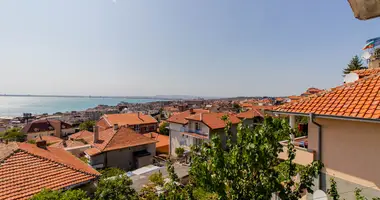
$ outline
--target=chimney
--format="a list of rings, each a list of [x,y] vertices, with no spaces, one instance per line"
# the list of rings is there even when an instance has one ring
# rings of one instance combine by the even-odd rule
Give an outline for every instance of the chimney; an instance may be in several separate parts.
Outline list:
[[[152,132],[150,132],[150,138],[153,138]]]
[[[119,128],[118,124],[114,124],[113,127],[114,131],[116,132]]]
[[[40,141],[36,141],[36,146],[39,148],[46,149],[47,148],[47,144],[46,140],[38,140]]]
[[[200,113],[200,121],[204,120],[203,119],[203,113]]]
[[[93,137],[93,142],[96,143],[99,139],[99,127],[98,126],[94,126],[93,129],[94,132]]]
[[[190,113],[193,114],[194,114],[194,112],[193,108],[190,108]]]

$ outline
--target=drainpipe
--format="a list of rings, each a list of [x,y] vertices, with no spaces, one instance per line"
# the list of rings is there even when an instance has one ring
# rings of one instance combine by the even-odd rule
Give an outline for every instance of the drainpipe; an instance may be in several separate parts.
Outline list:
[[[321,163],[322,161],[322,126],[318,123],[314,121],[315,117],[314,113],[310,113],[310,122],[318,127],[318,148],[317,161],[318,159]],[[322,189],[321,184],[322,186],[322,173],[320,173],[319,178],[319,189]]]

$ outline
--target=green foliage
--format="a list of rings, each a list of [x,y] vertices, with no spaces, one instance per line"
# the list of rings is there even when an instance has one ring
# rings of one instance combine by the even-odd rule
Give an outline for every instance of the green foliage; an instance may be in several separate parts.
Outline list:
[[[355,188],[354,195],[355,193],[355,199],[358,200],[366,200],[368,199],[361,194],[362,190],[358,188]]]
[[[55,191],[48,189],[44,189],[42,190],[38,193],[33,196],[30,200],[59,200],[61,195],[61,192],[59,191]]]
[[[337,189],[337,185],[336,181],[332,178],[330,178],[330,188],[327,192],[332,199],[333,200],[339,200],[340,198],[340,196]]]
[[[102,170],[99,170],[99,172],[103,175],[101,176],[104,180],[104,178],[107,178],[116,176],[125,175],[126,172],[123,170],[118,168],[110,167],[111,168],[106,168]]]
[[[235,111],[236,112],[241,112],[242,108],[238,103],[234,103],[232,106],[232,107]]]
[[[80,124],[79,127],[80,130],[84,130],[93,131],[93,128],[96,124],[96,122],[91,120],[87,121],[86,121]]]
[[[89,161],[87,157],[83,156],[79,158],[81,159],[80,160],[87,164],[89,163]]]
[[[34,140],[28,140],[27,143],[32,144],[36,144],[36,141]]]
[[[164,179],[162,174],[159,170],[159,172],[153,173],[149,178],[150,181],[154,184],[158,186],[162,186],[160,187],[164,186]]]
[[[110,199],[115,200],[137,200],[138,198],[136,191],[132,188],[131,189],[132,181],[129,177],[125,176],[127,175],[124,175],[120,176],[116,176],[109,178],[103,178],[99,181],[97,191],[96,189],[95,195],[95,199],[98,200],[106,200]]]
[[[368,68],[364,66],[363,65],[362,61],[356,54],[351,60],[349,64],[346,66],[348,67],[343,70],[344,75],[345,74],[349,74],[350,72],[356,70],[364,69]]]
[[[5,140],[11,141],[24,142],[26,139],[26,135],[23,133],[22,133],[20,128],[12,128],[7,130],[3,133],[2,134],[2,138]]]
[[[184,151],[185,151],[183,147],[179,147],[175,149],[175,154],[176,152],[177,156],[181,158],[182,156],[183,158]]]
[[[282,200],[298,200],[305,190],[312,192],[313,181],[320,171],[322,167],[321,163],[315,161],[310,165],[300,168],[297,172],[297,166],[293,161],[295,157],[295,149],[292,143],[288,143],[288,159],[284,162],[287,166],[288,170],[282,174],[282,180],[277,167],[281,162],[277,155],[284,150],[279,142],[284,138],[289,138],[289,134],[295,133],[284,120],[278,119],[266,118],[262,125],[258,126],[253,130],[240,124],[238,126],[237,139],[236,144],[232,144],[231,139],[230,122],[228,122],[225,131],[227,135],[227,151],[223,150],[220,137],[213,137],[210,143],[206,143],[199,147],[194,147],[190,176],[194,179],[194,184],[208,192],[217,194],[219,199],[245,199],[266,200],[271,198],[272,194],[276,192]],[[301,182],[297,183],[293,180],[299,172]]]
[[[32,197],[31,200],[90,200],[90,199],[85,191],[79,189],[73,190],[68,190],[63,192],[61,191],[55,191],[48,189],[43,189],[42,191]]]
[[[193,191],[193,195],[195,199],[200,200],[216,200],[218,199],[218,195],[214,193],[208,192],[201,188],[195,188]]]
[[[159,130],[160,134],[167,135],[169,135],[169,129],[167,127],[170,125],[166,122],[164,122],[159,126]]]

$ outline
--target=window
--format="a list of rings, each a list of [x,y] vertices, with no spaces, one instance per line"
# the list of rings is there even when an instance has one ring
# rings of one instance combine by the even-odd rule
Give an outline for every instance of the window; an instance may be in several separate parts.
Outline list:
[[[197,121],[195,124],[195,130],[200,130],[200,125]]]
[[[140,125],[135,125],[135,131],[140,131]]]

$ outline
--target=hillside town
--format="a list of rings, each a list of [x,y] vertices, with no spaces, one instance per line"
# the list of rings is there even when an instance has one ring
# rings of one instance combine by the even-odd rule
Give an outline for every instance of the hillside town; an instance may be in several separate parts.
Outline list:
[[[298,81],[297,86],[302,85],[303,91],[279,96],[244,96],[217,98],[196,97],[190,98],[157,99],[150,101],[121,102],[113,105],[101,105],[89,108],[60,112],[35,114],[26,107],[21,116],[0,116],[0,200],[109,200],[266,200],[380,200],[380,159],[376,159],[380,152],[380,45],[380,36],[366,41],[362,56],[354,55],[346,66],[336,66],[343,70],[335,79],[338,85],[331,85],[327,88]],[[347,0],[356,19],[365,20],[380,17],[380,3],[361,0]],[[155,82],[160,83],[169,82],[174,86],[179,79],[168,75]],[[97,79],[98,74],[75,75],[70,71],[70,78]],[[101,45],[106,49],[110,46],[126,45],[121,40],[113,44]],[[134,80],[135,73],[128,74],[125,78],[141,84],[139,79]],[[102,74],[101,83],[108,81],[113,83],[112,78]],[[224,44],[230,50],[239,45]],[[84,89],[92,84],[83,81]],[[154,72],[157,77],[161,75],[161,69]],[[205,90],[210,91],[214,87],[206,85]],[[287,91],[301,91],[292,87]],[[266,84],[258,86],[265,91]],[[89,36],[84,36],[79,39],[85,41]],[[66,53],[65,48],[61,47],[62,55]],[[164,29],[166,25],[162,23],[159,28]],[[110,58],[106,66],[113,64]],[[120,3],[112,0],[113,6]],[[59,84],[52,79],[52,85]],[[127,33],[120,29],[122,36]],[[184,31],[191,32],[191,25],[188,29]],[[113,73],[125,73],[121,70]],[[40,98],[49,98],[42,94]],[[75,82],[68,78],[67,82]]]

